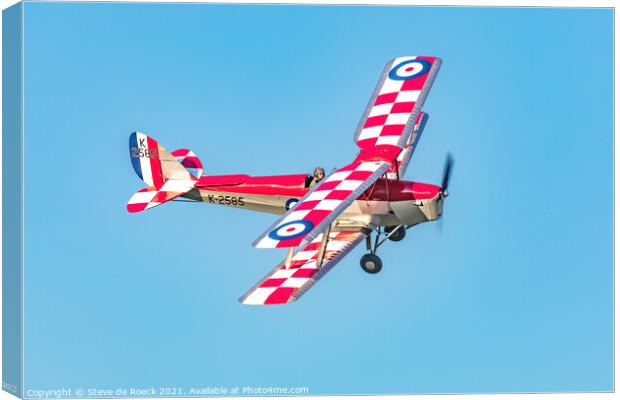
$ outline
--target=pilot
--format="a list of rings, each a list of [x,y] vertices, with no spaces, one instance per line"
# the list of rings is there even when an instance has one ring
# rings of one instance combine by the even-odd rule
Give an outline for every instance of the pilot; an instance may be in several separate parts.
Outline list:
[[[312,175],[308,175],[306,178],[305,182],[305,186],[306,188],[310,188],[317,184],[320,181],[325,178],[325,172],[323,168],[319,167],[318,167],[316,168],[315,168]]]

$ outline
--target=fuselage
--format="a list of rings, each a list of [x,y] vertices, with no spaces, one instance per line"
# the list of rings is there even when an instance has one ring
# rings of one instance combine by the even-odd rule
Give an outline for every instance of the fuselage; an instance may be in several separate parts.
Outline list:
[[[442,213],[442,197],[440,187],[432,184],[381,178],[357,198],[340,216],[336,223],[340,225],[361,225],[372,224],[376,226],[412,225],[437,219]],[[207,176],[201,177],[195,188],[183,196],[184,197],[202,202],[276,214],[283,214],[305,195],[310,189],[305,186],[307,174],[295,174],[293,175],[261,176],[237,175]]]

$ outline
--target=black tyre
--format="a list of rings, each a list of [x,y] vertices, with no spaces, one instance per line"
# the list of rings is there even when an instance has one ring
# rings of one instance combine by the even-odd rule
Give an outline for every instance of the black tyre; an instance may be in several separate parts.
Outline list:
[[[360,264],[364,271],[370,274],[375,274],[381,271],[382,267],[382,261],[378,256],[374,254],[368,253],[361,257]]]
[[[407,232],[405,227],[401,225],[398,228],[389,238],[389,240],[396,242],[403,240],[405,237]],[[396,227],[392,226],[388,227],[384,227],[384,231],[386,234],[390,234]]]

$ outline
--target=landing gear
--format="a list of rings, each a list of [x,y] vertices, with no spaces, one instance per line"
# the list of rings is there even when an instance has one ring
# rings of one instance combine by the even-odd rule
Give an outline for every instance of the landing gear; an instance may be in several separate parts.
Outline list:
[[[384,228],[384,232],[389,240],[396,242],[400,241],[404,239],[406,235],[406,228],[403,224],[398,226],[387,226]]]
[[[382,260],[376,255],[378,247],[385,243],[388,239],[395,242],[400,241],[406,236],[406,230],[411,226],[399,225],[397,226],[387,226],[382,229],[380,227],[374,228],[376,235],[373,242],[372,234],[372,230],[367,230],[366,243],[366,247],[369,253],[361,257],[360,264],[364,271],[371,274],[375,274],[381,271],[382,267]]]
[[[381,271],[382,267],[382,262],[380,258],[375,254],[369,253],[361,257],[360,263],[361,266],[364,271],[370,274],[375,274]]]

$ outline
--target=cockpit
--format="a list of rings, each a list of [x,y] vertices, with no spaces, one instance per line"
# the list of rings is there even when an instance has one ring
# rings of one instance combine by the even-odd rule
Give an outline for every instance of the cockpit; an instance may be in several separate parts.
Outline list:
[[[319,167],[318,167],[316,168],[315,168],[312,174],[307,176],[305,180],[305,188],[310,188],[314,186],[318,183],[325,178],[325,172],[323,168]]]

